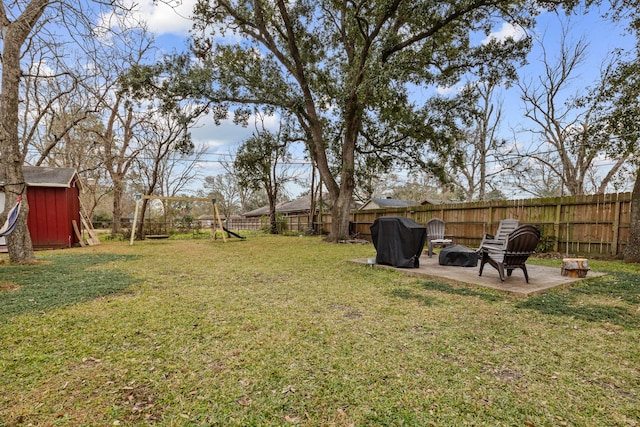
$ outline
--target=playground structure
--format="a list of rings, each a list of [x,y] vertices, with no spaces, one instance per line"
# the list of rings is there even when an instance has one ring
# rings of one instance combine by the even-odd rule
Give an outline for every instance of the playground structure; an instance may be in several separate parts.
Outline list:
[[[143,200],[153,199],[157,199],[165,201],[178,201],[201,202],[208,202],[212,203],[213,220],[211,226],[211,239],[214,239],[218,230],[222,232],[223,241],[226,243],[226,238],[225,234],[239,238],[244,240],[244,237],[232,232],[225,227],[223,225],[215,199],[188,197],[174,197],[150,195],[140,195],[136,195],[136,204],[132,226],[132,230],[130,240],[130,245],[133,245],[135,237],[135,232],[139,217],[140,209],[140,205]],[[159,236],[155,236],[155,238],[159,238]]]

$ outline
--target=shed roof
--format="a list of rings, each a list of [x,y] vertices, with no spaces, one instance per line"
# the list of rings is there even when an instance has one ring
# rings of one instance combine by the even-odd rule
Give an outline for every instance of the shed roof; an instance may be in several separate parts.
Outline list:
[[[24,178],[27,185],[41,187],[61,187],[66,188],[70,187],[74,179],[77,175],[76,169],[72,168],[37,167],[24,165],[23,170]],[[4,186],[6,184],[2,172],[0,172],[0,185]]]

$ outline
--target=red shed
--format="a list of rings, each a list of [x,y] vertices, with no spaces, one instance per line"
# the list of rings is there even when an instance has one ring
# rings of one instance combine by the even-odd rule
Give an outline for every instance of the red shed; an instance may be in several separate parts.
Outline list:
[[[71,168],[59,168],[24,166],[23,170],[25,181],[27,185],[27,197],[30,207],[27,222],[34,249],[54,249],[70,247],[80,243],[74,231],[72,222],[74,219],[80,228],[80,208],[79,193],[80,189],[79,178],[75,169]],[[0,195],[0,208],[4,207],[4,191]],[[4,238],[0,238],[0,245],[5,246]]]

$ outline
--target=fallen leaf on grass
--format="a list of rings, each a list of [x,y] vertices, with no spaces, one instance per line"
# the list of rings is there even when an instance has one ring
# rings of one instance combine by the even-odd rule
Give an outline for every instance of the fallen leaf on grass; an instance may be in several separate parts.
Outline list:
[[[283,394],[291,393],[295,393],[296,392],[296,388],[295,387],[291,385],[288,385],[284,387],[281,392]]]
[[[290,423],[298,423],[300,422],[300,418],[296,416],[290,415],[286,415],[284,420]]]
[[[252,399],[246,396],[244,396],[238,400],[238,404],[244,407],[247,407],[251,405],[252,401]]]

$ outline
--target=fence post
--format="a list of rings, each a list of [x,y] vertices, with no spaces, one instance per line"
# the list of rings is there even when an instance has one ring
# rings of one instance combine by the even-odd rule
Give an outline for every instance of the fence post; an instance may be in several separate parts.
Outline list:
[[[619,233],[620,221],[620,217],[621,203],[618,197],[616,201],[614,211],[614,215],[612,227],[613,235],[611,245],[611,253],[613,256],[617,256],[618,246]]]
[[[556,205],[556,210],[554,222],[554,252],[558,252],[559,250],[560,232],[560,225],[562,205],[561,203]]]

